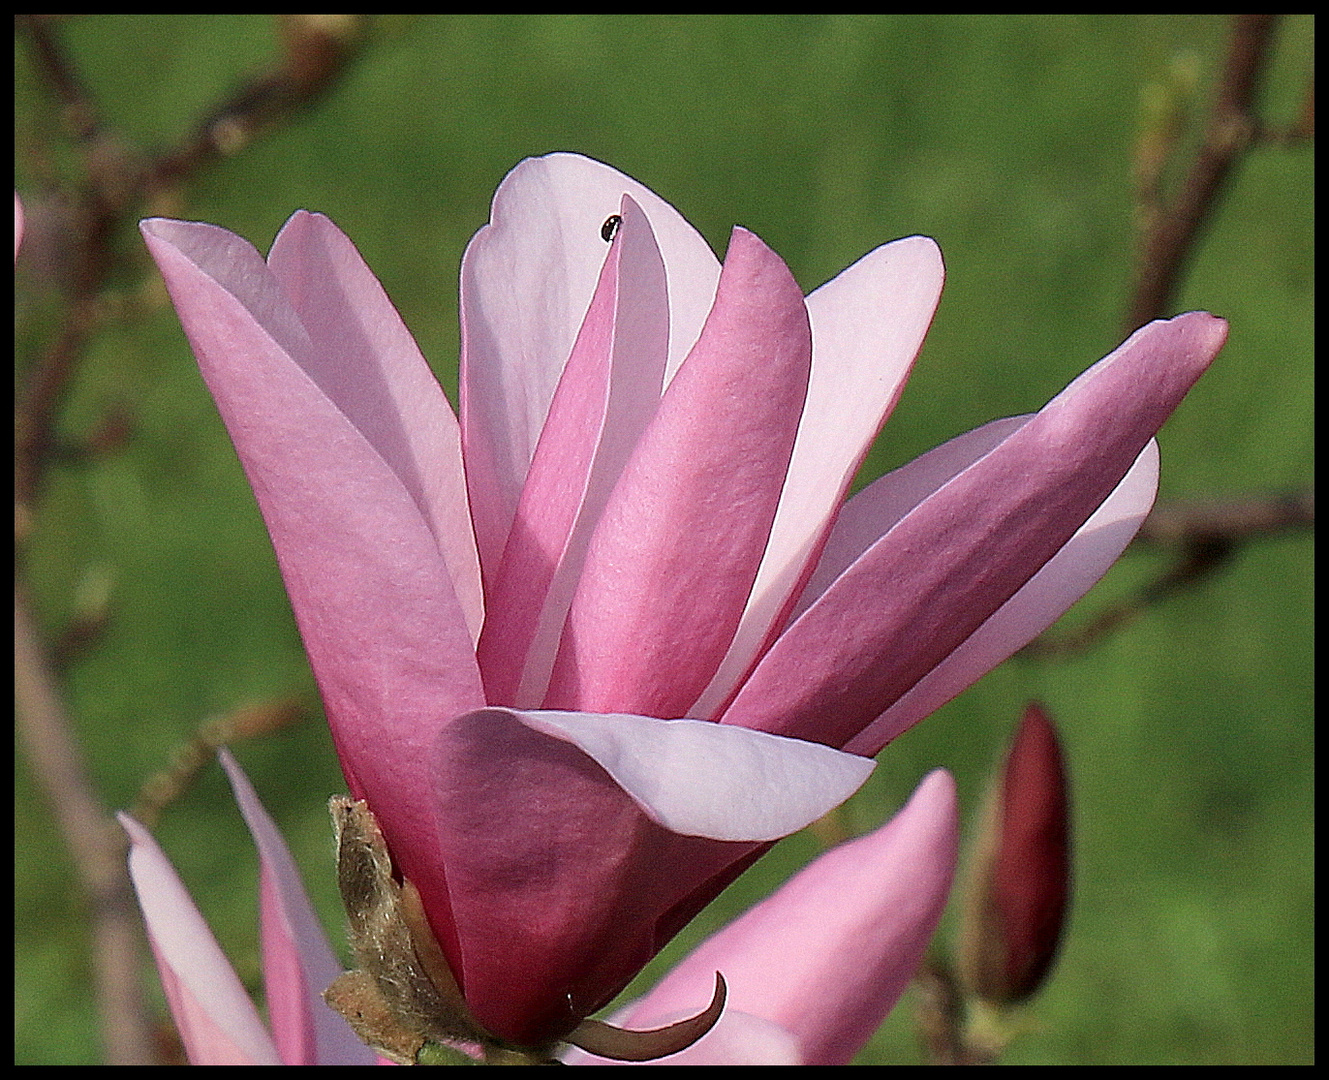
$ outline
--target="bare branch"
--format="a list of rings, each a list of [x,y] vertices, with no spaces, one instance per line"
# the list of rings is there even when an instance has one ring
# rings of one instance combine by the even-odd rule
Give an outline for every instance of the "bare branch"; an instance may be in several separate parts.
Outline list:
[[[16,589],[15,604],[15,693],[18,728],[33,775],[45,794],[70,853],[77,876],[92,913],[92,960],[105,1057],[107,1064],[141,1064],[153,1061],[151,1033],[142,1001],[140,973],[141,935],[138,911],[129,881],[126,862],[127,840],[93,792],[82,756],[73,737],[24,599]]]
[[[1186,588],[1201,582],[1229,563],[1238,550],[1253,541],[1314,528],[1314,492],[1309,491],[1264,497],[1246,496],[1228,499],[1180,500],[1157,505],[1137,534],[1133,546],[1163,548],[1175,553],[1165,570],[1129,598],[1104,609],[1086,625],[1073,632],[1042,635],[1020,651],[1020,655],[1044,658],[1062,656],[1082,651],[1130,623],[1151,606]]]
[[[1232,36],[1204,137],[1178,194],[1160,213],[1151,216],[1150,230],[1140,247],[1142,255],[1137,281],[1126,319],[1127,332],[1168,313],[1185,266],[1203,230],[1211,210],[1233,168],[1252,141],[1259,125],[1253,113],[1256,93],[1267,66],[1272,39],[1278,23],[1277,15],[1234,15]]]

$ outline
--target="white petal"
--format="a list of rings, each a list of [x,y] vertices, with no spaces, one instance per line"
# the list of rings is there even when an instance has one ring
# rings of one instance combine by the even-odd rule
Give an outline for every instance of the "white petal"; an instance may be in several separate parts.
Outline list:
[[[511,714],[531,728],[577,746],[600,765],[656,822],[676,833],[733,841],[769,841],[791,834],[838,806],[859,788],[875,766],[871,760],[825,746],[728,725],[683,719],[667,720],[634,715],[512,710]]]

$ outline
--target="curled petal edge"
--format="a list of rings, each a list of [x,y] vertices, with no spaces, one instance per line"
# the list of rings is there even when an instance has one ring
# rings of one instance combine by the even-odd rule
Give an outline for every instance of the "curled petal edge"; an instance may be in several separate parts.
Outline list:
[[[713,1028],[722,1015],[727,995],[727,988],[723,977],[718,970],[715,974],[715,988],[711,1003],[698,1015],[659,1028],[640,1031],[617,1027],[606,1022],[593,1019],[584,1020],[564,1041],[592,1054],[617,1061],[639,1062],[652,1060],[680,1052],[695,1043]]]
[[[821,817],[858,790],[876,766],[873,760],[820,744],[734,726],[687,719],[665,720],[634,715],[488,709],[487,713],[514,718],[531,729],[576,746],[600,765],[652,820],[675,833],[729,841],[770,841],[789,835]]]

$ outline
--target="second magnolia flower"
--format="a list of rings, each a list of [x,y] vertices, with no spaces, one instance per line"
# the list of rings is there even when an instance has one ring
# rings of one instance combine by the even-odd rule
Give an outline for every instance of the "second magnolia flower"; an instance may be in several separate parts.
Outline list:
[[[660,946],[765,849],[848,796],[872,765],[865,759],[1031,638],[1080,596],[1119,554],[1152,504],[1158,465],[1151,438],[1223,343],[1225,323],[1201,312],[1145,327],[1033,417],[997,422],[953,440],[840,503],[865,452],[896,401],[934,311],[944,274],[935,244],[917,236],[878,248],[806,299],[781,260],[750,232],[736,228],[722,269],[702,237],[659,196],[607,166],[569,154],[525,161],[505,179],[463,262],[460,424],[392,305],[347,238],[325,217],[299,212],[285,226],[266,261],[247,242],[214,226],[152,219],[142,226],[267,522],[351,791],[375,810],[399,870],[415,884],[474,1016],[499,1037],[528,1046],[559,1037],[611,999]]]

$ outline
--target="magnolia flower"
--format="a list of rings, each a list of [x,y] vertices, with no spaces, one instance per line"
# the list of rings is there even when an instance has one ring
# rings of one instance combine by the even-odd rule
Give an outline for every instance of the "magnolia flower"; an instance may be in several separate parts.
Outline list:
[[[524,161],[499,186],[491,216],[462,259],[460,424],[387,296],[348,240],[325,216],[297,212],[264,259],[244,240],[211,225],[150,219],[141,226],[263,511],[352,794],[373,808],[399,873],[413,884],[474,1018],[497,1038],[522,1046],[548,1045],[612,999],[674,933],[776,840],[819,816],[861,784],[877,750],[1045,628],[1108,567],[1149,510],[1157,480],[1153,435],[1223,344],[1225,323],[1201,312],[1144,327],[1034,416],[997,422],[955,439],[840,503],[866,450],[895,403],[931,318],[944,276],[936,245],[918,236],[884,245],[805,298],[784,263],[751,232],[735,228],[722,268],[695,229],[657,195],[609,167],[571,154]]]
[[[905,807],[884,827],[824,854],[765,900],[705,942],[625,1015],[633,1027],[656,1027],[706,1007],[717,964],[730,974],[729,1005],[718,1025],[699,1042],[664,1063],[844,1063],[862,1046],[906,987],[944,908],[956,857],[957,817],[953,781],[939,770],[926,778]],[[270,1028],[263,1021],[166,857],[146,829],[125,814],[120,819],[131,837],[130,869],[168,1002],[192,1064],[370,1064],[376,1059],[318,994],[340,970],[318,923],[286,845],[240,767],[224,749],[219,755],[259,853],[262,955]],[[575,1062],[592,1060],[579,1052]]]

